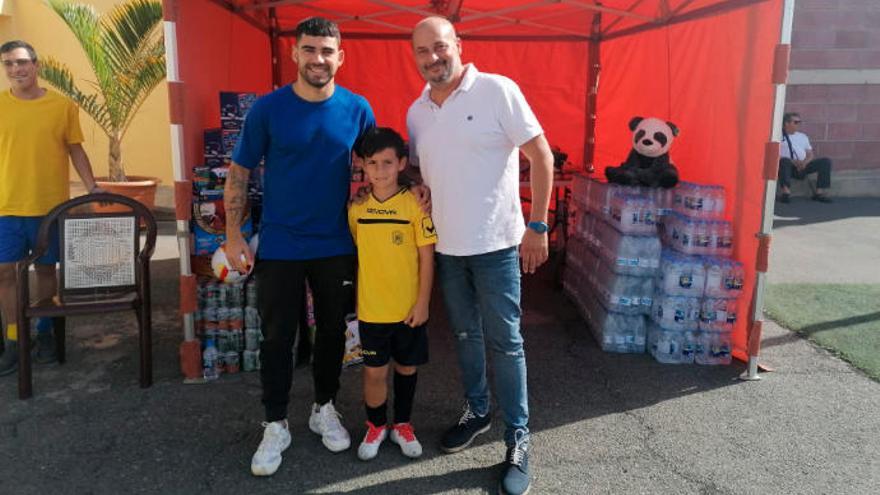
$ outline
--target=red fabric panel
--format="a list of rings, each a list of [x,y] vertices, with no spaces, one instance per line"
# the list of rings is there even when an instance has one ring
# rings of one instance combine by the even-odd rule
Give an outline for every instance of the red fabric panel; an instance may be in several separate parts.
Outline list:
[[[180,313],[185,314],[192,313],[198,310],[197,280],[195,275],[180,275],[179,283],[180,299]]]
[[[582,163],[587,83],[587,43],[517,42],[464,41],[462,58],[464,63],[473,62],[480,71],[502,74],[518,83],[541,123],[550,142],[569,154],[569,159],[576,164]],[[374,109],[379,125],[393,127],[404,134],[406,112],[409,106],[420,94],[425,84],[415,66],[410,42],[398,40],[343,40],[342,46],[345,53],[344,63],[337,73],[338,83],[366,97]],[[286,82],[296,79],[296,67],[290,56],[293,38],[285,38],[282,42],[282,79]]]
[[[179,6],[179,0],[162,0],[163,18],[164,21],[173,22],[177,21]]]
[[[777,84],[785,84],[788,78],[790,59],[791,45],[787,44],[781,44],[776,46],[774,63],[773,68],[773,82]]]
[[[179,82],[168,82],[169,116],[169,120],[171,124],[184,124],[186,103],[185,94],[185,87],[183,83]]]
[[[765,144],[764,167],[764,178],[767,180],[777,180],[779,167],[780,151],[780,143],[772,141]]]
[[[268,36],[226,10],[207,0],[188,0],[180,3],[177,33],[180,77],[186,88],[186,107],[184,112],[185,170],[188,177],[192,167],[203,161],[202,134],[204,128],[220,126],[219,115],[219,91],[228,91],[265,93],[272,89],[270,47]]]
[[[755,268],[757,272],[767,273],[769,265],[769,254],[772,238],[772,234],[758,234],[758,245]]]
[[[760,350],[763,322],[762,320],[757,320],[751,323],[751,327],[748,335],[747,352],[749,356],[758,356]]]
[[[192,217],[193,185],[191,181],[187,180],[188,181],[175,181],[174,186],[174,194],[176,218],[178,220],[190,220]]]
[[[596,162],[598,174],[602,175],[606,166],[619,164],[629,153],[631,136],[626,124],[633,115],[654,116],[670,120],[679,126],[682,131],[669,154],[685,180],[723,185],[727,194],[727,218],[733,220],[736,238],[734,257],[744,263],[747,273],[739,321],[734,333],[734,348],[745,351],[748,299],[754,292],[755,266],[764,195],[764,166],[765,144],[769,136],[774,98],[773,73],[774,51],[779,39],[781,19],[781,1],[773,1],[716,17],[613,40],[601,45],[602,69],[598,99],[597,141]]]

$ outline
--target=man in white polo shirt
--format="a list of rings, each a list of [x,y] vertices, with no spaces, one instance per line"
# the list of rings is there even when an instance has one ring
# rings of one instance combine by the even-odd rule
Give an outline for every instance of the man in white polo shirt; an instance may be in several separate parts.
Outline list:
[[[442,17],[428,17],[417,24],[412,35],[416,67],[428,83],[407,114],[411,158],[432,194],[434,223],[438,234],[437,271],[457,345],[458,358],[467,401],[459,421],[442,436],[441,447],[448,453],[460,451],[491,426],[490,399],[486,368],[486,352],[492,353],[495,390],[506,427],[504,438],[508,449],[500,484],[500,493],[523,494],[530,488],[528,410],[525,357],[520,329],[520,262],[525,273],[533,273],[548,258],[547,213],[552,183],[552,154],[539,123],[516,84],[503,76],[479,72],[473,64],[461,65],[461,43],[451,23]],[[532,209],[527,227],[523,217],[519,197],[519,149],[531,161]]]
[[[829,158],[815,158],[810,141],[807,135],[797,130],[802,122],[799,114],[795,112],[785,113],[783,120],[783,136],[780,148],[779,181],[781,192],[780,202],[787,204],[790,200],[790,183],[792,178],[803,179],[809,174],[817,173],[816,191],[811,198],[816,201],[827,203],[832,202],[826,193],[829,187],[832,163]]]

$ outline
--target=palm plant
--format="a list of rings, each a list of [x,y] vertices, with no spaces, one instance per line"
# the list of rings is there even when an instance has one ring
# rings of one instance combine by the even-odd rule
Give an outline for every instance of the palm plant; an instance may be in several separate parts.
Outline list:
[[[96,79],[87,83],[91,90],[87,94],[77,86],[68,67],[49,56],[41,62],[41,77],[80,106],[101,128],[109,138],[109,175],[111,181],[126,181],[121,152],[121,143],[139,109],[151,92],[165,77],[165,50],[160,26],[163,18],[161,2],[154,0],[133,0],[119,5],[100,16],[93,6],[61,0],[45,0],[70,29],[85,52]]]

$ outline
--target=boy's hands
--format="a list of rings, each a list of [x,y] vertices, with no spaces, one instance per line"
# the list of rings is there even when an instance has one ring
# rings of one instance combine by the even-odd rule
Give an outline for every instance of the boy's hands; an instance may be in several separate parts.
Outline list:
[[[428,320],[429,312],[429,308],[427,303],[423,303],[417,302],[410,311],[406,318],[404,319],[404,323],[411,327],[417,327],[423,324]]]

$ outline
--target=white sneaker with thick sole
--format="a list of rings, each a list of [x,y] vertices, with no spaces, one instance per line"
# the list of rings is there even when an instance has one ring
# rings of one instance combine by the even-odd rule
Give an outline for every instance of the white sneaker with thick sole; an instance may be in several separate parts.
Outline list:
[[[291,440],[291,436],[287,427],[284,421],[277,421],[269,423],[263,422],[264,431],[262,440],[252,459],[251,468],[252,474],[256,476],[269,476],[276,472],[282,461],[282,452],[290,446]]]
[[[386,439],[388,428],[384,425],[377,427],[367,420],[367,432],[366,432],[363,440],[358,449],[358,458],[364,461],[367,461],[375,458],[382,443]]]
[[[341,414],[336,411],[332,401],[321,406],[313,403],[312,412],[309,421],[309,426],[312,432],[321,435],[323,445],[332,452],[337,453],[345,450],[349,448],[351,442],[349,434],[340,422]]]
[[[392,430],[390,435],[391,441],[399,445],[402,453],[407,457],[412,458],[419,458],[422,454],[422,447],[414,434],[413,426],[409,423],[399,423],[393,425]]]

